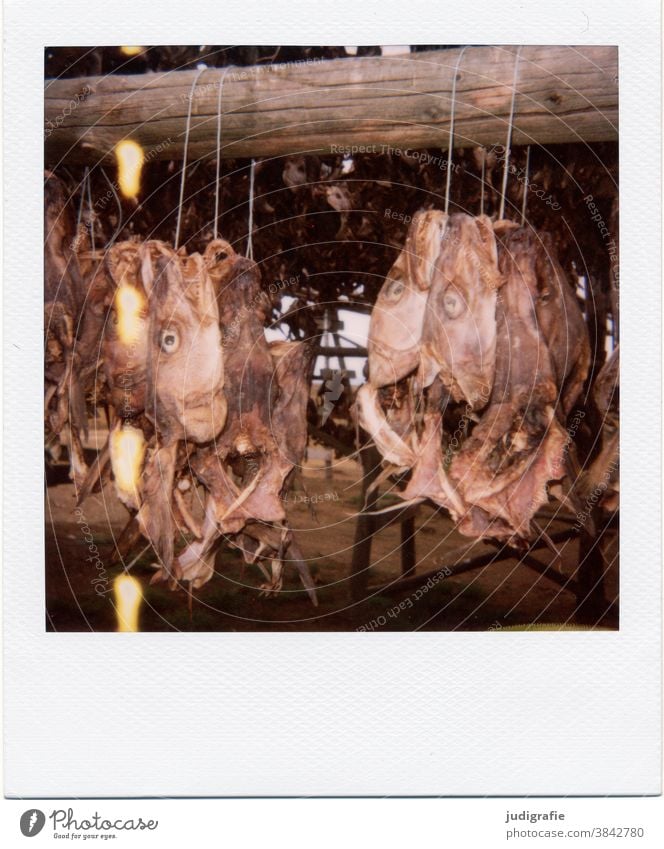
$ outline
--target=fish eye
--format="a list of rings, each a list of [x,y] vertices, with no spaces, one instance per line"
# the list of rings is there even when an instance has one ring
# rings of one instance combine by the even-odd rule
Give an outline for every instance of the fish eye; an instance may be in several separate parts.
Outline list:
[[[178,350],[179,344],[179,334],[174,328],[166,328],[161,331],[159,338],[159,346],[164,353],[171,354]]]
[[[454,289],[450,287],[443,295],[443,308],[448,318],[455,319],[461,315],[465,309],[465,304],[463,299],[459,293]]]
[[[384,292],[384,297],[389,300],[395,302],[400,299],[405,289],[405,284],[399,280],[392,279],[389,282]]]

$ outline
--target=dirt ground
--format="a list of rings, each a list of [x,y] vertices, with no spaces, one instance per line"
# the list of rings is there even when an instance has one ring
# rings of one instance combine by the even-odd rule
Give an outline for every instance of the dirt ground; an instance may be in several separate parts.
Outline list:
[[[575,594],[511,556],[456,576],[446,574],[446,554],[471,542],[454,531],[452,522],[429,506],[421,507],[416,519],[416,577],[404,589],[388,586],[401,579],[400,525],[392,525],[373,537],[372,562],[368,566],[368,589],[360,601],[351,601],[349,577],[356,514],[362,503],[359,464],[352,460],[334,460],[326,471],[323,450],[313,448],[302,472],[302,482],[288,496],[287,510],[298,542],[315,578],[319,605],[315,608],[304,591],[294,567],[286,565],[284,587],[277,597],[264,598],[259,587],[264,579],[256,565],[245,565],[239,552],[225,544],[218,554],[214,579],[193,594],[190,614],[187,592],[170,590],[163,584],[151,586],[153,554],[148,549],[129,569],[142,585],[144,597],[140,612],[140,629],[146,631],[325,631],[498,630],[538,627],[618,627],[618,598],[617,531],[608,531],[601,543],[607,567],[604,580],[606,602],[580,617]],[[117,499],[110,484],[75,510],[73,485],[61,482],[46,489],[46,628],[53,631],[112,631],[118,629],[112,582],[142,549],[142,543],[124,564],[111,562],[118,536],[129,516]],[[575,539],[559,544],[564,579],[576,577],[579,542]],[[549,535],[570,527],[571,517],[544,522]],[[543,566],[551,562],[553,554],[545,547],[534,554]],[[498,550],[482,542],[474,546],[469,556]],[[389,494],[379,506],[392,503]]]

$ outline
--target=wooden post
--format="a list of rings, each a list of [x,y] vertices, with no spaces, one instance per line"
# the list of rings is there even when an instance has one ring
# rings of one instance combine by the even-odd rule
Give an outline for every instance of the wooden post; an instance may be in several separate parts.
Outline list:
[[[218,97],[222,83],[221,157],[266,157],[304,153],[389,153],[399,156],[409,149],[435,148],[446,150],[451,116],[453,76],[457,76],[454,117],[456,147],[503,144],[511,106],[517,47],[511,46],[468,46],[458,64],[460,48],[389,56],[348,58],[236,68],[207,68],[197,78],[198,70],[46,80],[45,87],[45,163],[78,162],[95,165],[112,159],[113,148],[123,139],[133,139],[143,147],[147,161],[182,159],[187,116],[191,105],[188,159],[192,165],[201,157],[217,155]],[[613,141],[618,139],[618,49],[614,46],[569,46],[531,45],[520,49],[512,139],[512,145]]]
[[[605,562],[601,542],[611,520],[606,518],[599,509],[594,508],[591,515],[592,524],[589,529],[590,521],[585,522],[581,529],[579,540],[579,564],[576,577],[577,603],[574,619],[580,624],[597,625],[610,606],[606,597],[604,584]]]
[[[381,457],[374,444],[366,444],[360,453],[363,473],[362,486],[362,492],[363,504],[366,500],[366,510],[361,510],[357,516],[350,574],[350,590],[351,598],[356,601],[363,599],[368,585],[369,571],[371,560],[372,537],[375,532],[375,517],[367,515],[367,511],[374,511],[378,495],[378,491],[374,491],[367,500],[366,492],[381,472]]]
[[[401,522],[401,544],[400,548],[401,554],[401,570],[403,578],[415,574],[416,566],[415,520],[414,516],[410,516]]]

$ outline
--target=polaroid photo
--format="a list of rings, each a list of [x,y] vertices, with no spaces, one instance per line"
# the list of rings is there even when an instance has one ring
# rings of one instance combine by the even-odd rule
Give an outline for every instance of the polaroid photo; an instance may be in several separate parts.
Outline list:
[[[74,797],[647,795],[660,793],[660,139],[658,6],[643,0],[628,10],[564,3],[516,18],[514,2],[476,22],[452,6],[406,22],[389,3],[380,22],[360,27],[351,9],[335,30],[310,18],[299,30],[288,15],[260,23],[247,4],[225,4],[199,3],[184,23],[173,1],[151,8],[119,3],[6,4],[5,173],[5,795],[13,798]]]

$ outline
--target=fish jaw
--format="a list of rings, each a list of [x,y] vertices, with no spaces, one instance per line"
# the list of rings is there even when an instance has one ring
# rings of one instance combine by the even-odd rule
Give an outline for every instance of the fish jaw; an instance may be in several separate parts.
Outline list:
[[[399,436],[390,426],[378,403],[377,390],[370,384],[364,384],[357,393],[357,404],[360,426],[370,434],[380,451],[385,461],[403,468],[411,468],[415,463],[416,455],[412,447]]]
[[[384,344],[375,342],[369,342],[368,350],[369,354],[369,380],[372,386],[378,389],[396,383],[418,367],[420,360],[420,350],[419,343],[409,348],[401,349],[392,348]]]

